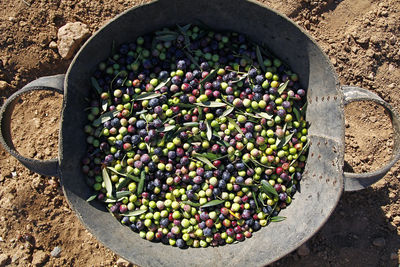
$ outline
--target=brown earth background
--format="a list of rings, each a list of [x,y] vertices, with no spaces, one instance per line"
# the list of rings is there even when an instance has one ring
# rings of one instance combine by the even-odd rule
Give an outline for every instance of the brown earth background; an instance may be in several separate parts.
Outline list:
[[[0,266],[126,266],[119,257],[99,243],[91,234],[86,231],[69,207],[63,195],[58,179],[41,176],[30,171],[0,148]],[[357,85],[374,92],[400,111],[400,0],[354,0],[332,1],[290,0],[260,2],[283,13],[307,30],[314,37],[331,60],[343,85]],[[400,232],[400,164],[396,164],[384,178],[371,187],[362,191],[343,194],[337,207],[324,227],[298,251],[293,252],[272,265],[275,266],[399,266]],[[56,49],[48,47],[51,41],[57,41],[57,30],[68,22],[80,21],[88,25],[92,33],[122,11],[147,1],[121,0],[1,0],[0,8],[0,80],[5,81],[0,88],[0,103],[28,82],[42,76],[65,73],[70,61],[61,59]],[[375,170],[390,159],[394,143],[390,120],[382,107],[367,102],[352,104],[346,107],[346,170],[361,172]],[[14,141],[21,154],[40,159],[48,159],[57,156],[59,117],[63,97],[52,93],[32,93],[24,96],[13,115],[12,127]],[[57,258],[49,254],[56,246],[62,250]]]

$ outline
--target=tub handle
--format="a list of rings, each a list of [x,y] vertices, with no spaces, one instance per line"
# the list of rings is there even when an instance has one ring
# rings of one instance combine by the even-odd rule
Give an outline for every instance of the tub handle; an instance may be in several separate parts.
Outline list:
[[[390,161],[378,170],[372,172],[362,173],[354,173],[344,172],[344,187],[345,191],[355,191],[363,189],[373,184],[385,176],[386,174],[391,168],[400,158],[400,117],[398,113],[394,110],[392,106],[377,95],[367,90],[358,87],[350,86],[341,86],[344,94],[344,104],[346,105],[352,102],[357,101],[371,101],[376,103],[382,106],[387,110],[390,115],[392,123],[394,134],[394,145],[392,157]]]
[[[9,153],[22,163],[26,167],[31,170],[42,175],[59,177],[59,162],[58,158],[47,160],[39,160],[25,157],[17,152],[12,141],[11,130],[11,116],[15,106],[22,94],[36,90],[43,90],[54,91],[63,94],[64,90],[64,83],[65,75],[63,74],[58,75],[42,77],[29,83],[8,98],[0,109],[0,142],[8,153]]]

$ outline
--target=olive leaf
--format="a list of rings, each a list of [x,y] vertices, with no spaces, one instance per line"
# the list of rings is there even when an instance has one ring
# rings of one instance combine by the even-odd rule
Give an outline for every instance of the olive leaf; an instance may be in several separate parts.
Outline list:
[[[116,198],[119,199],[124,197],[132,195],[131,194],[131,192],[129,191],[118,191],[120,192],[116,192]]]
[[[225,107],[227,104],[221,102],[211,101],[208,101],[204,102],[195,103],[193,104],[199,106],[204,107]]]
[[[142,100],[147,100],[159,97],[162,95],[157,93],[151,92],[147,92],[149,93],[145,93],[140,95],[133,98],[133,101]]]
[[[134,216],[138,216],[143,214],[147,211],[146,210],[142,210],[138,209],[140,210],[131,211],[126,213],[122,213],[121,215],[129,217]]]
[[[108,106],[109,102],[108,104],[108,100],[102,100],[102,110],[105,111],[107,110]]]
[[[259,212],[260,210],[260,208],[257,200],[256,195],[254,191],[252,191],[252,196],[254,201],[256,205],[256,211]]]
[[[260,192],[259,191],[258,198],[258,199],[263,206],[267,206],[266,205],[262,197],[262,193]]]
[[[209,122],[208,121],[204,122],[206,123],[207,133],[206,132],[207,138],[210,142],[211,141],[212,135],[212,129]]]
[[[94,200],[95,198],[96,200],[97,194],[95,194],[91,196],[85,201],[89,202]]]
[[[282,94],[285,90],[287,87],[289,83],[289,80],[287,80],[284,84],[280,85],[277,91],[278,91],[279,94]]]
[[[188,59],[199,69],[200,69],[200,66],[198,62],[189,52],[185,51],[184,52],[185,54]]]
[[[168,85],[171,81],[172,77],[169,77],[168,79],[160,83],[155,87],[154,91],[158,91],[159,90],[164,86],[168,86]]]
[[[226,109],[220,117],[220,118],[228,116],[234,109],[234,107],[230,107]]]
[[[263,118],[267,119],[268,120],[272,119],[273,117],[273,116],[267,113],[263,112],[258,112],[257,114]]]
[[[285,135],[283,138],[279,139],[278,138],[277,147],[280,148],[286,145],[291,139],[294,134],[294,132],[288,135]]]
[[[160,132],[167,132],[175,129],[176,127],[176,125],[167,125],[169,126],[164,126],[157,130]]]
[[[191,201],[182,201],[182,203],[189,205],[193,207],[200,207],[200,203],[196,203]]]
[[[294,114],[295,114],[296,119],[299,123],[300,122],[301,116],[299,111],[296,107],[292,107],[294,108],[292,109]]]
[[[215,199],[216,200],[212,200],[200,206],[201,208],[205,208],[214,206],[219,205],[225,202],[225,200]]]
[[[141,175],[138,187],[137,188],[137,194],[139,195],[143,192],[145,179],[146,174],[144,170],[143,172],[142,170]]]
[[[277,192],[273,186],[268,182],[266,180],[262,180],[261,183],[261,190],[268,195],[273,198],[273,197],[277,197],[279,196]]]
[[[185,48],[189,48],[190,46],[190,39],[187,33],[187,30],[190,28],[191,24],[187,24],[189,25],[186,25],[182,27],[178,25],[177,26],[179,30],[184,37],[185,44]]]
[[[280,222],[286,219],[286,217],[282,216],[273,216],[275,217],[271,217],[270,220],[272,222]]]
[[[197,154],[198,155],[194,155],[195,158],[201,161],[207,165],[211,168],[217,169],[206,157],[202,156]]]
[[[250,158],[251,161],[256,165],[257,165],[267,168],[273,169],[273,167],[272,166],[268,166],[263,164],[256,160],[252,158]]]
[[[107,203],[113,203],[117,202],[117,200],[112,198],[108,198],[102,202]]]
[[[205,78],[200,81],[200,85],[202,85],[202,86],[207,82],[214,78],[217,74],[218,69],[217,71],[217,69],[213,69]]]
[[[244,80],[248,77],[248,73],[247,73],[245,74],[244,74],[241,76],[240,77],[238,80],[232,81],[232,83],[238,83]]]
[[[227,118],[230,124],[232,124],[237,131],[242,135],[244,135],[243,132],[237,123],[232,118],[228,117]]]
[[[120,190],[128,184],[130,180],[129,179],[125,179],[119,183],[118,184],[116,188],[117,191]]]
[[[219,141],[216,142],[216,143],[222,146],[228,147],[231,145],[229,143],[223,140]]]
[[[238,219],[240,219],[240,217],[234,213],[234,212],[229,209],[230,210],[228,210],[231,215]]]
[[[258,62],[263,72],[266,72],[266,67],[265,69],[264,63],[260,49],[260,48],[257,44],[256,49],[256,54]]]
[[[306,102],[301,109],[301,115],[304,116],[306,112],[307,108],[307,102]]]
[[[167,34],[156,36],[155,39],[157,40],[165,42],[172,41],[176,40],[178,36],[178,33],[174,32],[172,32]]]
[[[92,125],[95,127],[97,127],[101,125],[103,123],[110,120],[119,114],[120,111],[116,110],[114,110],[102,114],[100,117],[93,121]]]
[[[209,153],[204,153],[198,154],[205,157],[210,160],[215,160],[219,158],[218,155],[216,155],[212,153],[208,152]]]
[[[100,96],[101,92],[102,94],[102,90],[96,78],[92,77],[91,78],[91,82],[92,86]]]
[[[111,196],[112,194],[112,184],[111,180],[107,171],[107,168],[103,168],[102,171],[102,177],[105,184],[105,188],[108,196]]]
[[[115,168],[112,167],[108,167],[106,168],[117,174],[121,176],[126,177],[136,182],[139,182],[140,181],[137,177],[130,174],[126,173],[125,174],[117,171]]]
[[[183,123],[183,126],[192,127],[197,126],[200,124],[197,122],[185,122],[187,123]]]

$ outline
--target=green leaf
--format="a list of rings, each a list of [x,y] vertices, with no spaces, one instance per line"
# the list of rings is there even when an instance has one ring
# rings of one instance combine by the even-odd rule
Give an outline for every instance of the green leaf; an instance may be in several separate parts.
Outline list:
[[[117,191],[121,190],[121,188],[125,187],[129,182],[131,180],[127,179],[125,179],[121,182],[119,182],[117,188],[116,186],[116,191]]]
[[[163,29],[165,30],[158,31],[157,30],[155,34],[158,36],[161,35],[165,35],[169,34],[174,35],[178,35],[178,33],[174,31],[172,31],[168,29]]]
[[[120,111],[116,110],[114,110],[102,114],[100,117],[93,121],[92,125],[96,127],[98,127],[103,123],[110,120],[119,114]]]
[[[206,123],[207,133],[206,132],[207,138],[210,142],[211,141],[212,135],[212,130],[209,122],[208,121],[204,122]]]
[[[209,153],[204,153],[198,154],[202,156],[203,156],[208,159],[211,160],[215,160],[219,158],[218,155],[216,155],[212,153],[208,152]]]
[[[197,122],[187,122],[182,124],[184,125],[182,126],[193,127],[197,126],[200,124]]]
[[[112,167],[108,167],[106,168],[117,174],[121,176],[126,177],[136,182],[139,182],[140,181],[137,177],[130,174],[126,173],[125,174],[117,171],[115,168]]]
[[[178,36],[178,34],[176,33],[174,34],[170,33],[172,34],[167,34],[156,36],[155,39],[161,41],[165,42],[172,41],[176,40]]]
[[[200,207],[200,203],[195,203],[191,201],[182,201],[182,203],[189,205],[193,207]]]
[[[230,107],[226,109],[220,117],[220,118],[228,116],[234,109],[234,107]]]
[[[243,132],[237,123],[232,118],[228,117],[227,118],[230,124],[232,124],[235,128],[240,134],[244,135]]]
[[[248,77],[248,73],[245,74],[241,76],[240,77],[238,80],[232,81],[232,83],[238,83],[244,80]]]
[[[97,198],[97,194],[95,194],[91,196],[86,200],[88,202],[92,201]]]
[[[108,100],[102,100],[102,110],[105,111],[107,110],[108,106]]]
[[[91,76],[91,81],[92,87],[96,90],[99,95],[102,93],[102,89],[99,84],[96,78],[92,77]]]
[[[225,200],[214,199],[216,200],[212,200],[202,205],[201,204],[201,208],[205,208],[214,206],[219,205],[225,202]]]
[[[172,77],[169,77],[168,79],[160,83],[155,87],[154,91],[158,91],[159,90],[164,86],[168,86],[168,85],[171,81]]]
[[[200,69],[200,66],[198,62],[189,52],[185,51],[184,52],[185,54],[188,59],[199,69]]]
[[[279,196],[277,192],[273,186],[268,182],[264,180],[262,180],[261,183],[261,190],[265,193],[271,197],[277,197]]]
[[[112,184],[111,180],[107,171],[107,168],[103,168],[102,171],[102,177],[105,184],[105,188],[107,193],[107,195],[111,196],[112,194]]]
[[[124,197],[129,196],[132,194],[130,191],[118,191],[120,192],[116,192],[116,198],[119,199]]]
[[[217,169],[206,157],[199,155],[195,155],[193,156],[207,165],[211,168]]]
[[[294,134],[294,132],[288,135],[285,135],[282,139],[278,139],[277,147],[280,148],[286,145],[291,139]]]
[[[256,195],[254,191],[252,191],[252,195],[254,202],[255,200],[256,207],[256,211],[259,212],[260,210],[260,208],[257,200]]]
[[[256,54],[258,62],[263,72],[266,72],[266,67],[265,69],[264,63],[260,49],[260,48],[257,44],[256,49]]]
[[[167,125],[169,126],[164,126],[157,130],[160,132],[167,132],[175,129],[176,127],[176,125]]]
[[[134,101],[141,100],[146,100],[156,98],[161,96],[162,95],[157,93],[151,92],[147,92],[149,93],[145,93],[133,98]]]
[[[250,158],[251,161],[256,165],[257,165],[267,168],[273,169],[275,167],[265,165],[256,160],[252,158]]]
[[[205,102],[195,103],[193,104],[199,106],[204,107],[225,107],[227,104],[221,102],[211,101],[207,101]]]
[[[280,86],[279,86],[278,90],[277,90],[279,94],[282,94],[287,87],[289,82],[289,81],[288,79],[285,83]]]
[[[117,202],[117,200],[112,198],[108,198],[102,202],[107,203],[113,203]]]
[[[297,108],[293,107],[293,109],[292,109],[294,114],[295,114],[296,119],[299,123],[300,122],[301,116],[299,110]]]
[[[143,192],[145,179],[146,174],[144,170],[143,172],[142,170],[140,179],[137,189],[137,194],[139,195]]]
[[[129,217],[134,216],[138,216],[143,214],[146,213],[146,210],[142,210],[138,209],[140,210],[131,211],[126,213],[121,214],[121,215]]]
[[[282,216],[273,216],[275,217],[271,217],[270,221],[273,222],[280,222],[286,219],[286,217]]]
[[[207,82],[208,82],[212,79],[217,75],[217,71],[218,71],[217,69],[213,69],[204,79],[200,81],[200,85],[202,85],[202,86]]]
[[[307,102],[306,102],[301,109],[301,115],[304,116],[306,112],[307,108]]]
[[[229,143],[223,140],[219,141],[217,141],[217,145],[218,144],[222,146],[228,147],[231,145]]]
[[[264,202],[264,201],[262,197],[262,193],[260,192],[259,191],[258,198],[258,199],[263,206],[267,206],[266,205]]]
[[[261,116],[261,117],[266,119],[269,120],[273,118],[273,116],[267,113],[263,112],[258,112],[257,115]]]

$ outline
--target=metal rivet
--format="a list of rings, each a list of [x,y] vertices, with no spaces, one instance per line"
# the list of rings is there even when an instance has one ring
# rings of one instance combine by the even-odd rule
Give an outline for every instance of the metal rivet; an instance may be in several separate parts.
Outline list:
[[[327,100],[329,101],[330,100],[330,96],[327,96]]]
[[[323,96],[321,100],[323,101],[321,102],[323,102],[325,98]]]

